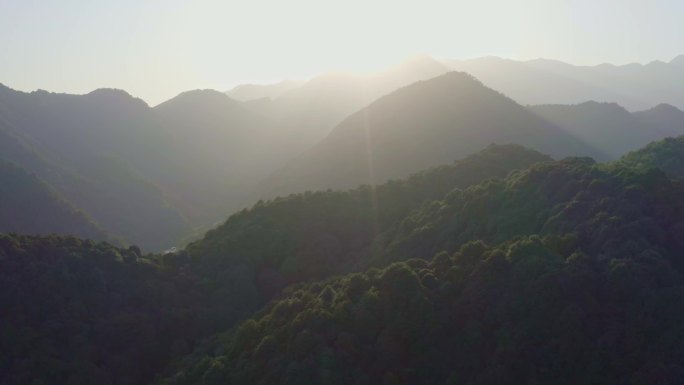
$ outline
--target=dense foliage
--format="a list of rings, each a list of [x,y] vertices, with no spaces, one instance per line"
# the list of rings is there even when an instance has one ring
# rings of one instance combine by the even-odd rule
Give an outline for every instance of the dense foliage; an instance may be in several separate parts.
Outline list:
[[[658,169],[622,162],[600,165],[585,157],[557,161],[517,146],[493,146],[451,165],[430,169],[406,179],[342,192],[312,192],[262,202],[229,218],[227,222],[184,250],[172,254],[142,256],[136,247],[125,249],[73,238],[0,235],[0,383],[15,384],[291,384],[578,384],[676,384],[684,373],[684,262],[684,185]]]
[[[643,148],[629,153],[622,157],[618,163],[625,166],[643,170],[652,168],[656,168],[660,169],[672,177],[679,178],[684,177],[684,136],[679,136],[675,138],[668,138],[655,142],[649,144]]]
[[[462,190],[456,188],[443,198],[420,206],[397,226],[391,226],[375,240],[368,262],[383,266],[396,261],[406,261],[381,270],[371,270],[326,281],[300,285],[205,350],[189,359],[168,382],[210,384],[228,383],[247,384],[347,384],[566,383],[627,384],[678,383],[684,371],[684,353],[678,341],[684,336],[684,276],[684,186],[655,168],[644,171],[621,167],[596,165],[591,159],[572,158],[561,161],[538,163],[503,180],[489,180]],[[480,240],[500,246],[488,248]]]
[[[497,243],[518,235],[575,233],[581,240],[588,252],[605,254],[610,257],[639,250],[647,245],[655,244],[660,248],[678,250],[682,245],[679,240],[684,226],[684,203],[681,198],[684,190],[679,182],[671,181],[662,171],[655,169],[640,171],[627,168],[597,166],[591,159],[569,158],[558,162],[537,164],[526,170],[515,173],[504,181],[491,181],[463,190],[454,190],[443,199],[426,205],[406,218],[396,232],[385,235],[385,250],[390,254],[408,257],[433,253],[445,248],[452,249],[465,242],[476,239]]]
[[[493,248],[478,242],[467,243],[454,253],[439,252],[430,262],[416,258],[384,268],[294,287],[285,297],[273,303],[232,332],[217,339],[209,349],[214,354],[194,357],[194,364],[167,381],[174,384],[514,384],[679,384],[684,373],[684,348],[680,343],[684,335],[684,276],[670,264],[668,257],[648,248],[637,253],[613,258],[582,253],[576,236],[524,237]]]
[[[182,272],[166,269],[149,256],[141,256],[138,248],[119,249],[108,244],[68,237],[40,237],[0,234],[0,358],[0,384],[146,384],[172,359],[192,351],[193,342],[202,331],[203,320],[197,309],[209,309],[197,282]]]
[[[202,276],[211,276],[218,285],[231,281],[220,277],[228,271],[240,270],[255,280],[245,291],[250,293],[255,286],[266,299],[288,284],[327,277],[334,274],[363,268],[373,251],[372,245],[378,235],[394,226],[412,211],[425,203],[442,197],[454,188],[464,188],[490,178],[503,178],[513,170],[525,168],[535,163],[552,159],[537,152],[513,145],[493,145],[479,153],[458,161],[451,165],[438,167],[416,174],[404,180],[391,181],[375,188],[364,186],[354,190],[305,193],[258,204],[233,216],[223,225],[207,233],[204,239],[192,244],[187,248]]]
[[[491,146],[486,150],[448,166],[439,167],[417,174],[406,180],[393,181],[373,189],[364,187],[346,192],[308,193],[259,204],[230,218],[224,226],[210,232],[203,241],[193,244],[188,250],[159,256],[140,256],[137,248],[119,249],[107,244],[69,238],[47,237],[3,236],[0,248],[0,306],[3,312],[0,343],[5,346],[0,375],[11,383],[30,383],[31,378],[47,384],[78,383],[146,384],[168,364],[190,352],[198,339],[227,328],[251,314],[287,284],[326,277],[366,266],[362,256],[367,255],[376,234],[390,227],[424,202],[438,198],[455,187],[465,187],[491,177],[504,177],[511,171],[551,158],[517,146]]]

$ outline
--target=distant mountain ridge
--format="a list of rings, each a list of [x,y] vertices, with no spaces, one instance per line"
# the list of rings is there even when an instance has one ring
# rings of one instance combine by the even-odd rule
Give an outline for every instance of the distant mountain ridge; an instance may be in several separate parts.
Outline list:
[[[673,137],[684,135],[684,113],[675,107],[662,104],[649,110],[632,113],[615,103],[600,103],[591,101],[575,105],[550,105],[528,106],[530,111],[567,131],[585,142],[590,143],[611,159],[616,159],[630,151],[640,148],[651,142],[668,137]]]
[[[576,104],[591,100],[618,103],[630,111],[646,110],[663,103],[670,104],[684,110],[684,87],[678,81],[684,74],[684,55],[680,55],[667,62],[656,60],[646,64],[634,63],[619,65],[605,63],[591,66],[573,65],[558,60],[540,59],[522,61],[492,56],[461,60],[455,59],[434,59],[425,55],[419,55],[406,60],[403,65],[417,65],[433,61],[444,68],[442,73],[452,70],[470,73],[489,87],[500,91],[523,105],[558,104]],[[255,89],[250,100],[264,98],[278,98],[270,95],[268,90],[286,88],[291,91],[303,86],[284,83],[257,85],[248,84],[239,86],[228,92],[232,93],[242,89]],[[308,82],[314,82],[317,78],[313,78]],[[318,78],[323,78],[329,75],[323,75]],[[438,72],[431,76],[439,76]]]
[[[295,155],[307,149],[319,141],[346,117],[364,107],[378,98],[417,81],[430,79],[448,72],[449,68],[431,57],[424,55],[418,55],[409,58],[396,65],[380,71],[367,73],[345,72],[333,72],[321,74],[298,86],[288,90],[273,100],[255,100],[248,105],[258,112],[270,117],[284,128],[300,138],[301,145]]]
[[[270,118],[248,108],[242,103],[232,99],[220,92],[212,90],[196,90],[183,93],[153,108],[152,113],[158,118],[163,131],[174,140],[168,147],[174,152],[166,159],[173,169],[164,180],[170,194],[175,194],[174,198],[179,205],[189,205],[187,216],[196,217],[200,220],[219,219],[221,213],[225,214],[239,208],[236,203],[246,199],[246,186],[250,186],[265,177],[282,162],[292,156],[293,151],[288,145],[293,139]],[[199,192],[198,186],[203,186]]]
[[[519,61],[494,57],[488,57],[465,60],[442,60],[446,65],[455,70],[468,72],[490,87],[498,90],[522,104],[576,104],[591,100],[602,102],[615,102],[632,111],[649,109],[661,103],[667,103],[684,110],[684,86],[680,80],[684,77],[684,55],[680,55],[668,62],[654,61],[647,64],[632,63],[624,65],[602,64],[594,66],[577,66],[554,60],[542,59]]]
[[[303,85],[306,81],[286,80],[273,84],[241,84],[224,93],[233,99],[241,101],[247,101],[266,98],[271,99],[276,99],[286,92]]]
[[[288,95],[259,103],[244,103],[212,90],[188,91],[152,108],[143,101],[117,89],[99,89],[84,95],[59,94],[40,90],[27,93],[0,86],[0,136],[5,138],[0,145],[0,159],[14,162],[54,188],[66,201],[85,212],[107,232],[146,248],[162,251],[194,232],[196,226],[207,226],[254,200],[250,195],[253,186],[283,164],[314,144],[331,129],[332,124],[381,95],[413,81],[446,71],[446,67],[431,60],[408,62],[381,73],[357,77],[349,84],[349,76],[329,75],[305,84],[294,82],[280,84],[278,93]],[[252,92],[256,87],[242,87],[235,92]]]
[[[54,189],[62,199],[83,212],[107,234],[156,250],[163,250],[259,199],[308,189],[351,188],[360,183],[377,183],[471,154],[493,143],[521,143],[555,156],[586,155],[610,161],[653,140],[682,134],[684,113],[676,107],[677,79],[684,58],[645,65],[579,67],[548,60],[521,62],[492,58],[458,61],[436,60],[423,54],[376,73],[328,73],[304,82],[285,82],[270,86],[236,87],[237,98],[262,97],[243,102],[214,90],[187,91],[153,108],[122,90],[99,89],[84,95],[58,94],[40,90],[24,94],[0,84],[0,160],[14,163]],[[455,82],[441,90],[404,100],[395,95],[444,75],[457,65],[465,67],[483,83],[460,95],[450,92],[466,84]],[[648,104],[630,97],[636,94],[646,96],[657,85],[664,100],[634,114],[619,106]],[[513,99],[538,98],[545,103],[524,108],[493,90],[486,98],[479,87],[484,84]],[[550,104],[579,97],[578,105],[554,106]],[[620,87],[633,87],[626,91],[609,83],[618,78],[628,79]],[[652,84],[643,80],[659,71]],[[605,99],[615,104],[587,101]],[[647,88],[633,88],[638,83]]]
[[[102,89],[83,95],[54,94],[43,91],[24,93],[3,87],[0,91],[0,160],[12,161],[55,188],[67,201],[87,213],[106,231],[146,248],[162,250],[171,246],[190,233],[194,225],[205,225],[237,209],[249,180],[266,176],[280,159],[277,145],[280,137],[267,120],[217,91],[194,91],[183,94],[153,109],[142,101],[120,90]]]
[[[521,144],[556,157],[579,155],[606,158],[598,150],[576,138],[570,133],[538,117],[508,98],[486,87],[468,74],[452,72],[435,78],[410,85],[381,98],[347,118],[316,146],[273,175],[262,185],[263,193],[272,196],[308,189],[346,189],[361,184],[376,184],[394,178],[402,177],[427,167],[443,164],[478,151],[492,143],[510,143]]]
[[[159,187],[141,174],[137,166],[148,163],[159,135],[146,103],[120,90],[100,89],[85,95],[56,94],[43,91],[24,93],[5,88],[0,93],[1,110],[4,133],[16,137],[14,148],[24,148],[23,155],[8,153],[0,154],[0,159],[13,161],[55,188],[66,200],[86,213],[108,233],[147,248],[159,249],[175,243],[174,239],[190,231],[190,226],[178,211],[170,207]]]

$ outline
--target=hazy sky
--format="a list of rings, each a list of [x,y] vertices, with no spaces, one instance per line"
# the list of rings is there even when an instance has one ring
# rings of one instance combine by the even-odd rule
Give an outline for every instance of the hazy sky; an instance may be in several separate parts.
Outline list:
[[[51,91],[84,93],[100,87],[122,88],[154,105],[184,90],[200,88],[227,89],[241,82],[270,82],[288,78],[304,78],[332,69],[376,69],[399,61],[409,55],[423,53],[441,57],[462,58],[493,55],[518,59],[545,57],[581,64],[647,62],[658,59],[666,61],[684,52],[684,0],[482,0],[460,1],[345,0],[341,1],[309,0],[180,1],[176,0],[0,0],[0,83],[22,90],[46,89]]]

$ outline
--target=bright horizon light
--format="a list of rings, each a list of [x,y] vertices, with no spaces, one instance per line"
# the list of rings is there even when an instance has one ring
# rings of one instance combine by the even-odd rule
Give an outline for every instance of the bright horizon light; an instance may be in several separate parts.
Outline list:
[[[523,60],[543,57],[579,64],[667,61],[684,52],[684,35],[679,33],[684,11],[684,2],[673,0],[635,1],[615,0],[427,1],[408,3],[388,0],[372,1],[353,0],[336,2],[315,0],[271,1],[234,1],[124,0],[115,2],[76,0],[53,2],[34,0],[0,0],[0,45],[3,57],[0,61],[0,83],[24,91],[43,89],[55,92],[84,93],[103,87],[120,88],[155,105],[185,90],[203,88],[226,90],[243,83],[272,83],[287,79],[305,79],[330,70],[373,70],[394,64],[412,55],[421,54],[457,59],[492,56]]]

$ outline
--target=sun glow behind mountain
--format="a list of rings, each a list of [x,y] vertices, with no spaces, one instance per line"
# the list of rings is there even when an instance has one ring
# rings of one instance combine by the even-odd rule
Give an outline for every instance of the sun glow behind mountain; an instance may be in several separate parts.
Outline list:
[[[527,0],[514,2],[501,0],[398,2],[386,0],[368,1],[322,2],[310,0],[280,1],[119,1],[115,2],[91,1],[50,2],[7,0],[0,2],[0,41],[4,56],[14,60],[0,60],[0,76],[7,85],[20,90],[47,89],[51,91],[85,93],[100,87],[112,87],[124,89],[154,105],[187,89],[204,88],[227,89],[240,83],[276,82],[285,79],[302,79],[331,70],[372,70],[385,67],[417,52],[439,57],[462,58],[491,55],[522,59],[549,57],[578,64],[642,62],[675,57],[677,47],[684,47],[684,37],[676,32],[684,5],[672,0],[631,2],[628,8],[619,1],[553,1]],[[652,23],[658,28],[639,28]]]

